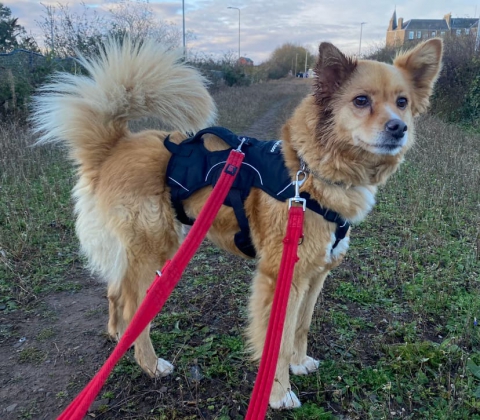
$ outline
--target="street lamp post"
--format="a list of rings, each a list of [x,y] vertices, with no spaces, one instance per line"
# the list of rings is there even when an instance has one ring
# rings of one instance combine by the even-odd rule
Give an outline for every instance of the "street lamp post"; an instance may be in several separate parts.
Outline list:
[[[185,0],[182,0],[182,8],[183,26],[183,50],[184,60],[186,60],[186,42],[185,23]]]
[[[362,35],[363,25],[367,23],[368,22],[361,22],[360,38],[359,45],[359,51],[358,56],[359,58],[361,53],[361,49]]]
[[[240,9],[236,7],[233,7],[229,6],[228,9],[234,9],[238,10],[238,59],[240,60],[240,25]]]

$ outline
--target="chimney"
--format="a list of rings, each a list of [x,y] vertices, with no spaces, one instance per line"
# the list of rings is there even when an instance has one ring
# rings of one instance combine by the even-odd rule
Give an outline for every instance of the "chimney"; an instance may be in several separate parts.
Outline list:
[[[451,12],[449,13],[444,16],[444,20],[445,20],[449,29],[451,29]]]
[[[399,30],[403,29],[403,18],[399,18],[398,21],[398,29],[401,29]]]

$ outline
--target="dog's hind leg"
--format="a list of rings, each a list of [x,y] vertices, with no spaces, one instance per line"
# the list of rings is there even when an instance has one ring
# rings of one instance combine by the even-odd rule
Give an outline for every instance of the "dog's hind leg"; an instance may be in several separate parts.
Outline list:
[[[124,319],[123,314],[124,309],[124,305],[121,292],[121,286],[115,284],[111,284],[108,288],[109,311],[108,332],[110,336],[114,339],[119,340],[125,331],[127,324]]]
[[[143,300],[149,287],[154,279],[156,270],[160,268],[167,258],[163,258],[153,257],[145,259],[145,254],[142,259],[134,259],[129,261],[129,266],[118,290],[114,290],[112,286],[109,289],[109,307],[110,311],[109,328],[109,334],[113,333],[119,337],[124,333],[126,328],[129,324]],[[142,332],[136,340],[134,344],[135,359],[142,369],[151,377],[169,375],[173,370],[173,365],[169,362],[163,359],[157,357],[150,338],[150,324]]]
[[[304,294],[302,301],[299,307],[295,332],[294,351],[290,364],[291,372],[296,375],[305,375],[317,370],[319,365],[319,361],[307,355],[307,339],[315,306],[317,300],[329,271],[326,270],[320,273],[315,273],[315,276],[310,279],[309,283],[309,287]]]

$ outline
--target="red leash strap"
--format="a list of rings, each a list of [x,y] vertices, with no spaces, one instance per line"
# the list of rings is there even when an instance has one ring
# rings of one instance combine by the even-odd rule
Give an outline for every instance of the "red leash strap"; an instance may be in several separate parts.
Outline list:
[[[301,207],[291,207],[289,211],[289,215],[286,235],[284,239],[284,248],[271,311],[264,347],[260,364],[249,407],[246,416],[246,420],[264,420],[268,406],[269,398],[273,384],[283,332],[284,323],[286,315],[289,296],[295,264],[298,260],[297,249],[300,241],[303,236],[303,229],[304,209]]]
[[[179,280],[186,266],[203,240],[231,187],[240,169],[241,164],[244,158],[244,154],[237,150],[232,150],[219,179],[188,235],[171,261],[167,261],[161,275],[157,275],[140,307],[112,353],[100,370],[85,388],[57,419],[60,420],[81,420],[85,415],[101,389],[115,365],[133,343],[138,336],[161,309]]]

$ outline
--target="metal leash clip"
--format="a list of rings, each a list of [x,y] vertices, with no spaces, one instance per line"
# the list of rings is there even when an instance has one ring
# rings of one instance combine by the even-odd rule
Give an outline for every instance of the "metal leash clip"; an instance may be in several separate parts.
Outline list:
[[[247,140],[246,137],[239,137],[240,143],[236,150],[234,151],[240,152],[238,153],[243,153],[241,149],[243,145]]]
[[[300,197],[300,188],[306,180],[308,177],[308,173],[303,170],[299,170],[298,172],[297,170],[295,181],[293,182],[295,186],[295,195],[294,197],[289,199],[289,209],[290,209],[293,203],[300,204],[301,202],[304,212],[306,209],[306,201],[305,199]],[[303,175],[302,179],[299,178]]]

